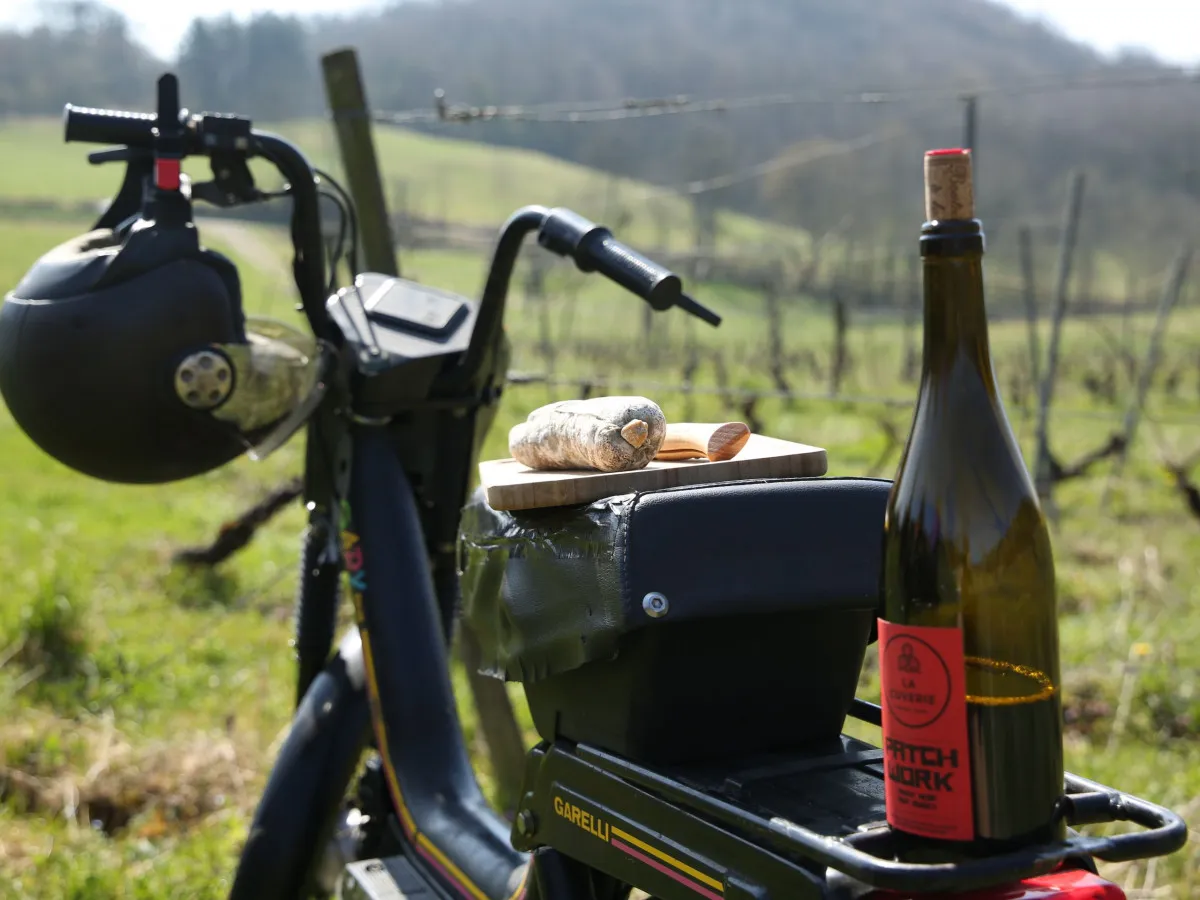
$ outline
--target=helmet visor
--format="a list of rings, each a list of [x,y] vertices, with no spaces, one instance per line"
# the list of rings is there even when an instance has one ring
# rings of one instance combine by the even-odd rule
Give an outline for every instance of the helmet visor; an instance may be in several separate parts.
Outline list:
[[[326,390],[325,375],[329,349],[313,337],[279,321],[262,318],[246,318],[247,343],[217,345],[229,360],[233,370],[233,388],[227,400],[210,413],[217,419],[233,426],[243,436],[249,457],[256,460],[264,458],[287,441],[307,420],[317,408]]]

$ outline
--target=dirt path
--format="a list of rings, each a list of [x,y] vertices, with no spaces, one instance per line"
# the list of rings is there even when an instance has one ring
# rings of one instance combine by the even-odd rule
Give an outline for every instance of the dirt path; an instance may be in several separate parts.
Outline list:
[[[229,219],[197,216],[196,221],[202,235],[216,239],[215,243],[224,245],[221,249],[235,252],[239,260],[250,264],[277,283],[281,289],[292,290],[293,282],[289,259],[290,249],[283,243],[276,244],[264,236],[263,227]]]

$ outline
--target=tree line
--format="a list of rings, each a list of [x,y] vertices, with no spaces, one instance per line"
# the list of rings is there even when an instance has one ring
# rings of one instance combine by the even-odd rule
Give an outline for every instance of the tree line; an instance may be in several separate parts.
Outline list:
[[[980,90],[977,141],[978,189],[992,240],[1005,242],[1025,223],[1052,241],[1071,168],[1087,169],[1092,189],[1082,237],[1100,251],[1139,262],[1148,274],[1164,266],[1176,235],[1200,228],[1200,82],[1169,87],[996,94],[996,87],[1172,72],[1170,68],[1134,53],[1108,60],[989,0],[853,0],[605,0],[451,0],[396,3],[374,12],[305,18],[283,14],[198,19],[191,24],[176,59],[137,44],[125,19],[96,0],[75,0],[48,8],[43,22],[31,30],[0,32],[0,115],[56,115],[65,101],[148,109],[155,75],[168,65],[180,74],[185,106],[239,112],[270,122],[325,114],[318,56],[336,46],[355,45],[363,62],[371,103],[380,110],[431,106],[437,88],[453,103],[529,103],[665,96],[730,97],[775,91],[812,92],[814,101],[790,106],[582,125],[509,122],[413,126],[434,133],[538,150],[607,171],[676,187],[768,163],[762,176],[739,178],[704,195],[705,205],[731,207],[826,233],[871,240],[904,238],[921,206],[919,158],[926,147],[961,143],[963,117],[957,94]],[[826,142],[850,141],[872,134],[880,139],[865,149],[802,166],[788,163]],[[847,102],[845,94],[920,88],[894,103]]]

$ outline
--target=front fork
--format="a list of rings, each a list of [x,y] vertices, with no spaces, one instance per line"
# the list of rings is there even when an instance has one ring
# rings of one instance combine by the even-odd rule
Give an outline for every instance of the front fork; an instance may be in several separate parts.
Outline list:
[[[295,609],[295,651],[297,666],[296,704],[298,708],[315,679],[325,666],[335,633],[340,579],[340,562],[336,554],[337,530],[327,514],[320,512],[312,515],[302,540],[301,561]]]
[[[230,900],[294,900],[317,887],[322,860],[339,819],[342,803],[370,739],[370,721],[360,640],[357,629],[352,629],[343,639],[338,650],[301,700],[254,816],[230,894]]]

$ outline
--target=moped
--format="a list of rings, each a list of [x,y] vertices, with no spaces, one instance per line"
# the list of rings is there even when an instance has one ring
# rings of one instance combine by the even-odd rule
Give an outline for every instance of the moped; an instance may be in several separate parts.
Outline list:
[[[250,827],[229,894],[237,900],[279,900],[332,895],[354,900],[619,900],[637,890],[661,900],[849,900],[853,898],[1117,898],[1124,894],[1096,874],[1096,863],[1170,854],[1187,840],[1181,817],[1151,802],[1068,773],[1062,791],[1068,839],[984,856],[919,859],[885,820],[883,750],[845,733],[848,717],[878,726],[880,707],[856,697],[860,671],[874,636],[886,479],[820,476],[726,481],[623,494],[581,505],[521,512],[493,509],[473,482],[479,449],[503,395],[510,352],[504,325],[508,286],[525,239],[619,285],[660,312],[676,310],[717,326],[721,319],[684,292],[680,277],[619,242],[609,230],[568,209],[530,205],[515,211],[500,229],[479,300],[357,268],[354,206],[335,181],[315,171],[300,148],[236,115],[194,114],[179,107],[176,79],[166,75],[154,114],[66,107],[65,140],[112,146],[91,157],[127,165],[122,187],[94,227],[132,234],[146,226],[156,164],[169,154],[211,159],[214,180],[191,186],[182,201],[231,206],[279,199],[257,188],[246,162],[265,159],[280,172],[291,211],[295,283],[311,335],[312,387],[278,427],[246,449],[258,457],[305,430],[304,502],[307,508],[296,616],[297,708]],[[459,615],[477,633],[488,673],[522,683],[540,741],[528,751],[522,793],[511,821],[486,803],[466,752],[451,685],[448,646]],[[319,193],[334,190],[350,251],[327,252]],[[334,641],[339,597],[353,602],[356,625]],[[1121,821],[1134,828],[1087,836],[1081,827]]]

